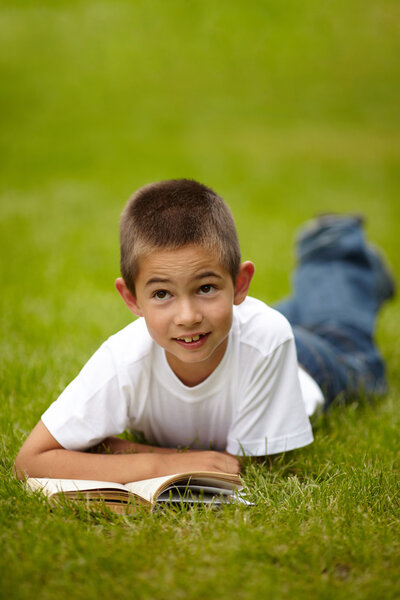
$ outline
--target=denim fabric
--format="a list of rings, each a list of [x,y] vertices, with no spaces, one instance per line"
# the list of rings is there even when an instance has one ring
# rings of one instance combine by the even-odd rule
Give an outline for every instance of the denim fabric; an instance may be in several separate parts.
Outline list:
[[[318,383],[324,394],[326,407],[338,396],[347,399],[361,392],[368,394],[381,394],[386,390],[385,367],[374,342],[374,329],[377,312],[381,303],[390,296],[388,290],[392,284],[378,253],[366,244],[360,220],[354,217],[332,217],[318,219],[310,226],[301,231],[298,241],[298,264],[293,281],[293,295],[275,307],[286,316],[293,328],[299,362]]]

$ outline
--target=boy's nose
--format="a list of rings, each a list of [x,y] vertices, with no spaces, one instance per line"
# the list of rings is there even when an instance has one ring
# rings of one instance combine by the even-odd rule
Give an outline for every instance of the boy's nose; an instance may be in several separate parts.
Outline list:
[[[192,326],[198,324],[202,321],[202,314],[198,309],[195,303],[187,300],[183,300],[179,302],[178,309],[175,316],[175,324],[187,327]]]

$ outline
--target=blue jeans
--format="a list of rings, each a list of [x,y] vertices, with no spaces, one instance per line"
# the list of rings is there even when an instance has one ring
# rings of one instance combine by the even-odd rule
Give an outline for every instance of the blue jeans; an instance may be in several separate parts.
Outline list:
[[[310,226],[301,232],[298,241],[298,265],[294,275],[292,296],[275,307],[286,316],[293,328],[299,362],[320,386],[324,394],[326,408],[338,397],[348,400],[361,393],[369,395],[385,393],[386,381],[384,363],[374,343],[374,327],[379,306],[394,293],[394,284],[377,252],[365,242],[361,221],[355,217],[331,217],[319,218]]]

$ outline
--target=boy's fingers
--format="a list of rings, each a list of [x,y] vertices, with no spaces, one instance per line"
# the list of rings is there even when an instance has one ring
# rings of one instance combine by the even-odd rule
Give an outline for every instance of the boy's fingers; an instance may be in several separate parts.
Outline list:
[[[227,472],[234,473],[239,473],[240,469],[240,463],[238,459],[234,456],[227,453],[223,453],[222,455],[223,463],[223,467]]]
[[[227,464],[228,464],[230,468],[234,469],[234,472],[239,472],[241,466],[239,458],[226,452],[223,452],[224,456],[227,457],[228,461]]]
[[[195,452],[191,452],[175,455],[168,455],[162,459],[173,461],[176,468],[178,460],[182,468],[189,470],[200,470],[222,472],[227,472],[233,474],[238,474],[240,471],[240,463],[236,457],[223,452],[211,451],[199,451]]]

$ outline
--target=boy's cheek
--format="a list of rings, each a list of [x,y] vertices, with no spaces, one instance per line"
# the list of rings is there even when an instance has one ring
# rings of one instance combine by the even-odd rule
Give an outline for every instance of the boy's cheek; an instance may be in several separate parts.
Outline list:
[[[163,320],[147,314],[144,315],[147,328],[152,338],[158,341],[162,337],[167,335],[168,328]]]
[[[217,324],[218,322],[223,323],[228,321],[230,326],[232,322],[233,316],[233,307],[232,302],[224,302],[215,306],[209,313],[209,317]]]

